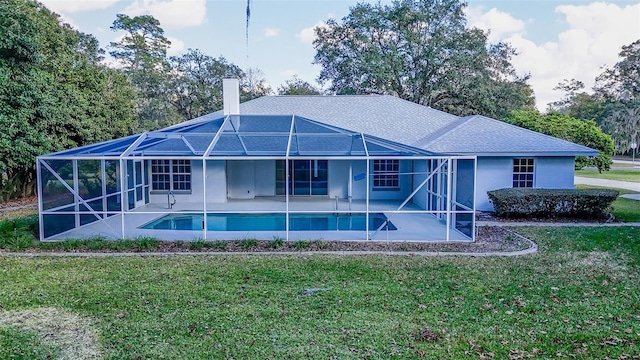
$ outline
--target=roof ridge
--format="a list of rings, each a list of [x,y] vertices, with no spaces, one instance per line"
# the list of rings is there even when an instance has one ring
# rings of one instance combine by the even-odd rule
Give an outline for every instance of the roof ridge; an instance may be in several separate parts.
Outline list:
[[[453,130],[458,127],[462,125],[477,115],[473,115],[471,116],[459,117],[448,124],[446,126],[442,127],[435,132],[419,140],[415,144],[415,146],[423,147],[427,147],[431,145],[439,140]]]

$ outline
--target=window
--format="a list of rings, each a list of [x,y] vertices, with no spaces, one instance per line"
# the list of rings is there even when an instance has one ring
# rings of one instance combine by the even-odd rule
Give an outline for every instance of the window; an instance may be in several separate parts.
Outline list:
[[[373,189],[399,189],[399,160],[373,160]]]
[[[530,188],[533,187],[534,171],[534,158],[517,158],[513,160],[513,188],[526,187]]]
[[[151,170],[152,190],[157,191],[191,191],[191,175],[190,160],[151,160]]]

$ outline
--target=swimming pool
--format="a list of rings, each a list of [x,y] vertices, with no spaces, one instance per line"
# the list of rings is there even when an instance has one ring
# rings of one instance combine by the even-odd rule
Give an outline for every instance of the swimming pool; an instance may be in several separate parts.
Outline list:
[[[207,231],[286,231],[286,221],[285,214],[241,214],[228,213],[224,214],[207,214]],[[316,214],[290,214],[290,231],[362,231],[366,230],[366,213],[360,213],[344,214],[324,213]],[[140,227],[142,229],[165,230],[202,230],[204,221],[203,214],[167,214]],[[374,231],[384,224],[387,219],[383,213],[370,213],[370,230]],[[389,221],[383,229],[392,231],[398,229]]]

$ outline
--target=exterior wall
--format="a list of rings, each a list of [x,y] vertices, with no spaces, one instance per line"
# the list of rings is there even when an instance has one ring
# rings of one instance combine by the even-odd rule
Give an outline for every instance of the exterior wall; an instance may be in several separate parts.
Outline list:
[[[535,158],[534,163],[535,168],[534,173],[534,186],[537,188],[549,188],[574,189],[574,181],[575,157],[541,157],[539,158]]]
[[[225,161],[219,160],[210,160],[206,162],[207,173],[206,177],[207,187],[207,202],[226,202],[227,196],[227,192],[226,165]],[[202,161],[191,160],[191,193],[183,193],[177,192],[173,195],[176,197],[176,202],[190,202],[199,203],[203,201],[204,194],[202,172],[203,170]],[[165,203],[167,200],[166,192],[156,193],[150,193],[150,203]]]
[[[328,160],[328,194],[329,198],[333,198],[337,196],[342,199],[349,197],[349,165],[354,161],[344,160]]]
[[[415,160],[413,163],[413,172],[415,173],[413,176],[413,182],[414,186],[418,186],[426,179],[428,175],[427,160]],[[425,186],[421,187],[414,196],[412,200],[414,204],[423,209],[427,209],[427,183]]]
[[[486,211],[492,211],[493,207],[488,198],[487,191],[504,188],[511,188],[513,179],[513,158],[509,157],[478,157],[477,174],[477,181],[476,206],[477,210]]]
[[[255,178],[254,182],[255,192],[255,196],[275,196],[276,176],[276,160],[255,160]]]
[[[404,200],[413,191],[412,186],[412,175],[400,175],[399,182],[400,190],[387,191],[373,190],[373,182],[370,180],[370,200]],[[366,179],[353,182],[353,199],[366,199]],[[353,176],[362,173],[366,173],[366,161],[363,160],[359,161],[352,161],[353,171],[352,169]],[[399,171],[401,174],[411,173],[413,168],[413,160],[401,160],[399,164]],[[373,161],[370,162],[370,171],[373,172]]]
[[[206,190],[207,202],[214,203],[221,203],[227,201],[227,187],[226,166],[226,162],[223,160],[206,161],[206,171],[207,169],[206,180],[207,188]]]
[[[257,196],[275,196],[275,160],[207,160],[207,202],[214,203],[226,202],[227,198],[234,199],[251,199]],[[365,200],[366,196],[366,179],[357,181],[352,178],[361,173],[366,173],[366,162],[362,160],[328,160],[328,197],[333,198],[337,195],[342,199],[346,199],[351,192],[353,199]],[[374,190],[372,181],[370,187],[371,200],[403,200],[412,193],[414,184],[418,186],[425,178],[426,174],[400,175],[400,190],[392,191],[384,191]],[[202,161],[195,160],[191,162],[191,193],[175,193],[176,202],[201,202],[204,195],[202,172]],[[503,187],[511,187],[511,159],[501,158],[493,158],[501,161],[499,167],[494,160],[485,163],[504,170],[502,175],[490,175],[486,178],[492,180],[501,178],[505,181]],[[427,162],[420,160],[400,160],[400,173],[425,173],[427,169]],[[417,192],[413,199],[414,203],[422,208],[426,208],[426,186]],[[166,193],[151,193],[149,202],[164,204],[167,200]],[[478,158],[478,197],[481,191],[481,160]],[[486,189],[494,189],[499,187],[490,187],[495,183],[491,182],[486,184]],[[546,162],[545,167],[554,166],[553,162]],[[469,191],[473,191],[472,178],[470,187],[465,186]],[[462,189],[458,188],[458,195],[462,197]],[[349,176],[351,176],[351,189],[349,189]],[[483,192],[486,199],[486,190]]]
[[[454,173],[455,185],[455,198],[456,202],[471,208],[473,207],[474,192],[474,177],[473,160],[458,160],[453,163],[457,163],[457,167],[454,168],[455,174]]]
[[[477,178],[476,209],[483,211],[492,211],[493,207],[489,201],[487,191],[504,188],[512,188],[513,164],[513,157],[478,157]],[[534,188],[574,188],[574,157],[534,157]]]
[[[227,160],[227,195],[229,199],[251,199],[255,197],[255,161],[251,160]]]

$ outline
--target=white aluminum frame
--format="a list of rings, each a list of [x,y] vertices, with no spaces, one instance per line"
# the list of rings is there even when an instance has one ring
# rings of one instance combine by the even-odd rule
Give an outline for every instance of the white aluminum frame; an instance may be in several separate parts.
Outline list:
[[[106,224],[114,233],[124,239],[126,235],[125,214],[132,212],[128,208],[128,193],[126,177],[126,162],[130,160],[159,160],[174,159],[202,161],[203,177],[203,211],[181,211],[181,213],[227,213],[231,211],[208,211],[207,206],[207,160],[285,160],[285,178],[288,183],[290,178],[289,160],[311,159],[316,160],[366,160],[365,225],[366,239],[370,240],[377,235],[384,226],[374,229],[370,228],[369,218],[371,211],[370,201],[371,195],[371,160],[431,160],[440,162],[434,170],[428,165],[426,171],[427,176],[419,185],[413,188],[411,193],[395,211],[391,211],[388,219],[400,213],[444,214],[446,229],[446,242],[451,239],[452,214],[472,214],[472,232],[471,241],[475,241],[475,219],[476,203],[475,198],[477,183],[477,156],[455,156],[419,154],[402,156],[372,156],[367,146],[367,139],[376,140],[361,133],[338,134],[341,135],[360,136],[364,150],[364,155],[348,156],[343,155],[335,156],[317,154],[291,155],[290,152],[296,119],[295,115],[291,116],[291,123],[288,135],[287,149],[285,155],[239,155],[211,156],[212,152],[224,130],[230,123],[231,116],[227,115],[205,151],[200,155],[179,156],[173,155],[133,155],[134,150],[147,138],[156,137],[155,134],[143,133],[118,156],[103,156],[52,154],[38,157],[36,163],[39,195],[44,190],[41,174],[43,165],[73,193],[75,210],[72,214],[80,214],[78,207],[80,203],[84,204],[90,213]],[[77,160],[101,160],[103,210],[99,212],[93,210],[78,193]],[[437,174],[444,164],[447,164],[446,209],[442,210],[429,209],[432,193],[431,189],[426,189],[426,193],[429,197],[424,210],[403,210],[404,206],[424,187],[432,182],[432,178]],[[453,175],[453,163],[458,160],[473,160],[474,177],[473,202],[472,209],[455,202]],[[107,211],[107,205],[105,165],[105,160],[120,160],[120,194],[121,206],[120,211]],[[74,172],[74,188],[69,187],[53,169],[46,164],[46,160],[72,160]],[[276,213],[285,213],[286,240],[290,240],[290,213],[335,213],[352,212],[347,210],[325,211],[291,211],[289,186],[285,186],[285,211]],[[38,203],[40,226],[40,240],[45,240],[43,220],[44,215],[69,213],[43,209],[43,198],[38,196]],[[106,221],[106,213],[120,215],[121,227],[119,235]],[[135,214],[165,214],[175,212],[169,209],[165,211],[136,211]],[[181,138],[195,154],[194,150],[181,134],[167,134],[166,138]],[[207,216],[204,216],[203,239],[207,240],[208,225]],[[232,213],[273,213],[273,211],[234,211]],[[452,205],[456,205],[466,210],[452,210]],[[352,170],[350,165],[349,173],[351,185]],[[418,174],[412,171],[411,173],[400,173],[400,175]],[[74,229],[81,227],[76,221]],[[283,135],[282,131],[272,134]],[[440,191],[436,196],[443,197]],[[439,181],[438,188],[443,188]],[[193,135],[208,135],[202,133]],[[237,129],[231,125],[236,133]],[[401,148],[403,144],[397,144]],[[259,133],[263,135],[270,133]],[[145,171],[150,171],[145,167]],[[371,230],[375,230],[372,235]]]

